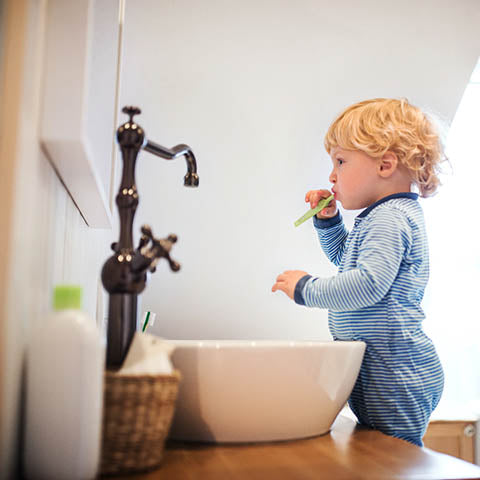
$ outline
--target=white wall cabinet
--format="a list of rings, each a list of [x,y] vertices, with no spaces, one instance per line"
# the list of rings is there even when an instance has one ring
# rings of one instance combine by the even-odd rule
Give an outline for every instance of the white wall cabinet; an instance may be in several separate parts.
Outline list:
[[[116,113],[115,108],[120,43],[119,0],[80,0],[73,2],[61,0],[49,0],[47,8],[44,68],[44,90],[40,129],[41,142],[46,154],[61,178],[87,224],[92,227],[111,228],[111,211],[109,203],[113,160],[113,140]]]

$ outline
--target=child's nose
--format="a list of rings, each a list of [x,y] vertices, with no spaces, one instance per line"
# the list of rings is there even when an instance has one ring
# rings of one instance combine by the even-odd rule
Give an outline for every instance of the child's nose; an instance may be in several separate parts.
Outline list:
[[[336,181],[336,175],[334,171],[335,170],[332,170],[329,176],[329,180],[331,183],[335,183]]]

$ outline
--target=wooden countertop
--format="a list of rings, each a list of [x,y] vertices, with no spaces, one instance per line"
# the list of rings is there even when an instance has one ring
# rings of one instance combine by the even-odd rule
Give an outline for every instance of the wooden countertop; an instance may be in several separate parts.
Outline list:
[[[211,445],[192,443],[168,442],[162,466],[158,469],[148,473],[125,476],[107,477],[111,479],[152,480],[320,480],[373,480],[394,479],[417,480],[441,480],[480,479],[480,467],[450,456],[417,447],[402,440],[387,436],[377,431],[370,430],[357,426],[353,420],[340,415],[335,422],[329,434],[308,439],[283,442],[251,444],[227,444]]]

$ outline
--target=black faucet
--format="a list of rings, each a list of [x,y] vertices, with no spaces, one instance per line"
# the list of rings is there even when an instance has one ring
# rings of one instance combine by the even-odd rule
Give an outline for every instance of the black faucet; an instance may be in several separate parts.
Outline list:
[[[107,332],[107,368],[115,369],[120,367],[127,353],[137,325],[137,296],[146,288],[147,270],[154,273],[156,264],[161,257],[166,258],[172,271],[178,271],[181,266],[170,258],[170,251],[177,238],[173,233],[161,240],[154,237],[151,229],[147,224],[141,227],[141,236],[138,247],[134,249],[132,232],[134,216],[139,200],[135,179],[135,166],[138,153],[142,149],[169,160],[182,156],[186,156],[187,166],[187,173],[184,178],[184,185],[194,187],[199,186],[199,179],[196,169],[196,161],[193,153],[187,145],[178,145],[168,149],[146,139],[143,128],[134,121],[133,116],[142,113],[138,107],[126,106],[121,111],[129,115],[129,120],[117,129],[117,139],[122,153],[123,169],[120,187],[116,199],[120,220],[120,240],[110,245],[115,254],[108,258],[102,269],[101,275],[103,286],[109,294],[108,327]]]

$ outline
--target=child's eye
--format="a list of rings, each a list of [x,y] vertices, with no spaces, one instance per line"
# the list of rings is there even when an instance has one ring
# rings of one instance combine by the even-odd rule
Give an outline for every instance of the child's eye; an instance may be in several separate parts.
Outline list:
[[[337,162],[339,166],[343,164],[344,162],[344,160],[343,159],[337,158]]]

